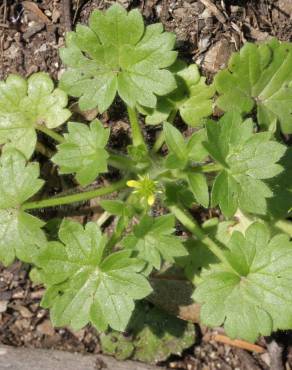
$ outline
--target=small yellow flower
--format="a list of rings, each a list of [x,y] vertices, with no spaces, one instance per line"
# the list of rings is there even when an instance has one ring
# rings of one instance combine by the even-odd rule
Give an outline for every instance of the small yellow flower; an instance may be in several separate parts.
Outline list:
[[[149,206],[153,205],[155,201],[155,193],[159,193],[159,191],[157,191],[157,181],[152,181],[154,180],[150,179],[149,175],[142,176],[138,175],[139,179],[140,180],[131,180],[127,181],[127,186],[131,187],[136,189],[132,192],[140,196],[142,200],[146,200]]]

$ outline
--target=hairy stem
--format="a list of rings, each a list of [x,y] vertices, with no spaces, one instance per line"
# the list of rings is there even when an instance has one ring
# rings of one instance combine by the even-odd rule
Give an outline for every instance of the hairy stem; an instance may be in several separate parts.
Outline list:
[[[138,146],[142,145],[146,147],[142,133],[140,127],[138,120],[136,109],[131,107],[127,106],[127,110],[131,127],[133,144],[134,146]]]
[[[199,165],[192,167],[192,170],[207,173],[213,172],[217,172],[219,171],[223,168],[221,164],[217,163],[207,163],[209,164]]]
[[[134,172],[133,166],[134,166],[133,162],[130,158],[123,155],[111,153],[110,154],[108,161],[108,164],[115,168],[116,168],[120,170],[129,171],[133,170]]]
[[[37,201],[27,202],[22,205],[22,210],[35,209],[44,208],[63,205],[68,204],[85,201],[94,198],[104,195],[110,194],[114,192],[122,189],[126,187],[127,180],[122,180],[117,182],[106,187],[102,187],[97,189],[92,190],[60,197],[56,197],[48,199]]]
[[[188,211],[176,205],[174,205],[169,207],[170,210],[174,215],[181,223],[181,224],[202,242],[223,264],[233,272],[238,275],[238,274],[230,264],[226,258],[222,250],[203,230],[193,218]]]
[[[57,133],[53,130],[41,125],[37,125],[36,128],[38,130],[44,133],[48,136],[50,137],[59,143],[63,143],[64,141],[64,137],[61,135]]]
[[[108,255],[119,241],[120,241],[124,232],[124,231],[128,225],[130,220],[129,219],[125,220],[123,217],[119,217],[114,231],[107,243],[103,254],[105,256],[104,257]]]

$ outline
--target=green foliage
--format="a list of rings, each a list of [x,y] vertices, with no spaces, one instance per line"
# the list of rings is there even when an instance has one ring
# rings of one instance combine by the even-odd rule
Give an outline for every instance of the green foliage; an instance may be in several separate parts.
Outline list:
[[[69,68],[62,76],[60,86],[71,95],[79,98],[79,105],[82,110],[92,109],[97,106],[100,112],[105,111],[112,103],[117,92],[126,104],[133,108],[138,103],[144,106],[154,108],[157,101],[156,95],[164,95],[175,89],[176,85],[173,75],[166,68],[175,62],[177,53],[172,50],[175,42],[174,34],[163,32],[162,24],[153,24],[145,28],[141,14],[138,10],[132,10],[128,14],[120,4],[114,4],[104,13],[97,10],[92,13],[89,20],[89,27],[78,24],[76,32],[68,33],[66,39],[66,48],[60,50],[62,60]]]
[[[187,66],[180,61],[170,68],[175,74],[176,82],[178,87],[174,91],[169,94],[159,98],[155,109],[148,109],[140,107],[141,112],[147,115],[145,120],[146,124],[153,125],[167,121],[172,112],[179,111],[181,117],[185,123],[191,126],[197,126],[201,124],[203,118],[207,117],[212,114],[212,98],[215,92],[214,85],[207,85],[205,82],[205,78],[200,76],[197,65],[194,64]]]
[[[171,354],[181,355],[182,351],[194,344],[196,338],[195,333],[195,328],[191,323],[187,323],[168,314],[156,308],[151,308],[144,302],[136,306],[136,308],[127,329],[128,335],[126,336],[120,333],[114,331],[101,335],[101,346],[104,353],[113,355],[120,360],[131,359],[154,364],[158,362],[165,361]]]
[[[267,128],[279,121],[283,133],[292,133],[292,109],[291,105],[292,93],[292,72],[291,68],[292,58],[292,51],[291,44],[285,42],[281,43],[275,39],[259,45],[250,43],[246,43],[240,52],[233,54],[229,62],[228,69],[222,71],[217,74],[215,78],[215,83],[217,90],[220,95],[217,101],[217,105],[225,111],[238,110],[243,113],[249,113],[256,105],[258,122],[262,127]]]
[[[26,262],[34,262],[36,256],[41,248],[45,247],[46,241],[45,236],[41,229],[43,222],[21,210],[21,206],[25,201],[33,196],[43,186],[43,181],[39,179],[39,165],[35,163],[26,164],[26,160],[22,153],[14,149],[6,149],[0,158],[0,261],[6,266],[12,263],[16,257]]]
[[[91,122],[90,127],[80,123],[72,122],[68,122],[68,134],[64,134],[65,141],[58,146],[58,153],[51,159],[60,167],[59,174],[65,174],[76,173],[76,179],[83,187],[93,182],[100,173],[107,171],[107,160],[109,155],[105,149],[110,134],[109,129],[104,129],[102,123],[96,120]]]
[[[202,304],[201,315],[202,323],[209,326],[218,326],[223,324],[227,335],[233,338],[240,338],[250,341],[255,341],[259,335],[269,335],[272,331],[290,328],[292,323],[292,312],[291,307],[292,297],[290,288],[292,259],[292,245],[287,235],[279,234],[270,239],[267,227],[260,223],[253,223],[246,231],[245,236],[239,232],[234,232],[227,246],[229,250],[224,253],[231,267],[221,263],[213,265],[201,274],[201,281],[194,292],[194,299]]]
[[[70,118],[66,93],[56,88],[47,73],[36,73],[26,79],[12,74],[0,84],[0,260],[6,267],[16,258],[32,264],[31,279],[47,288],[41,304],[50,310],[54,326],[69,326],[77,330],[90,323],[100,331],[108,331],[101,339],[104,350],[121,358],[131,358],[152,362],[165,360],[171,353],[178,354],[194,342],[194,327],[146,306],[145,301],[134,310],[136,301],[145,298],[167,309],[175,303],[172,313],[181,311],[172,298],[183,299],[182,306],[190,304],[192,285],[196,285],[194,299],[201,304],[202,323],[211,326],[223,325],[228,335],[252,341],[275,330],[292,328],[292,295],[290,287],[292,276],[292,227],[289,219],[292,209],[292,151],[284,146],[291,139],[285,134],[292,133],[291,44],[271,40],[260,45],[246,44],[241,51],[232,56],[228,68],[215,76],[215,83],[207,84],[195,65],[176,62],[175,35],[164,31],[160,23],[145,27],[139,10],[127,11],[120,5],[114,4],[106,12],[94,11],[89,20],[89,26],[78,25],[76,31],[66,34],[66,47],[61,50],[61,58],[68,68],[61,77],[60,87],[78,99],[81,111],[97,107],[100,113],[111,107],[117,94],[127,106],[131,137],[129,142],[110,140],[110,132],[119,104],[109,111],[109,129],[96,119],[89,124],[69,122],[65,135],[53,131]],[[47,207],[67,205],[78,203],[78,211],[88,210],[82,224],[61,218],[62,210],[56,218],[49,219],[50,212],[42,211]],[[206,118],[212,114],[215,85],[218,93],[217,104],[225,113],[217,122]],[[137,116],[137,110],[145,116],[144,124],[164,123],[153,144],[151,135],[160,128],[141,129],[142,117]],[[172,124],[178,114],[191,127],[184,134]],[[74,174],[77,182],[70,178],[61,179],[56,187],[55,170],[52,182],[50,169],[58,169],[59,174]],[[182,285],[172,279],[174,271],[190,280]],[[48,182],[42,194],[36,195],[45,181],[39,179],[40,172]],[[36,162],[27,163],[36,149],[34,160],[40,159],[41,169]],[[97,206],[89,208],[86,202],[94,198]],[[30,214],[29,210],[46,219],[46,223]],[[65,215],[72,216],[72,207],[67,207]],[[222,212],[207,209],[219,205]],[[114,331],[127,331],[128,338]],[[82,186],[68,187],[70,181]],[[47,193],[51,196],[47,199],[38,199]],[[44,134],[54,139],[48,143]],[[276,235],[280,229],[287,234]],[[124,109],[119,117],[124,120]],[[276,130],[279,122],[282,132]]]
[[[205,145],[211,156],[222,165],[222,169],[217,176],[213,185],[212,194],[212,206],[219,204],[222,211],[227,217],[233,216],[238,207],[245,211],[262,215],[267,214],[267,203],[266,199],[272,197],[273,193],[266,183],[262,181],[276,176],[284,170],[280,164],[276,164],[284,154],[286,150],[285,146],[273,140],[270,132],[253,133],[253,123],[250,119],[243,121],[239,113],[234,111],[224,115],[218,123],[212,121],[208,122],[207,127],[208,140]]]
[[[77,331],[90,322],[99,330],[103,331],[109,326],[114,329],[122,331],[126,327],[134,307],[134,300],[143,298],[151,292],[151,287],[145,278],[139,273],[145,265],[138,259],[130,257],[131,252],[127,251],[116,252],[105,258],[106,238],[95,223],[87,223],[85,230],[79,223],[64,220],[62,224],[59,233],[60,242],[49,242],[47,248],[39,255],[38,264],[41,268],[42,279],[48,288],[47,292],[42,301],[42,306],[50,308],[52,321],[55,326],[61,326],[68,325]]]
[[[61,89],[54,89],[54,83],[46,73],[35,73],[27,79],[12,74],[7,78],[6,82],[0,82],[0,144],[6,144],[6,146],[12,146],[16,148],[20,151],[29,159],[34,151],[37,139],[36,130],[43,125],[49,128],[55,128],[63,124],[69,118],[71,114],[69,110],[65,108],[67,104],[67,95]]]
[[[137,257],[142,259],[147,262],[156,269],[160,269],[161,265],[162,259],[169,262],[174,262],[174,258],[188,254],[180,239],[172,234],[174,231],[175,220],[173,216],[169,214],[161,217],[153,218],[149,216],[144,216],[140,221],[140,223],[133,228],[133,234],[126,236],[123,241],[123,245],[126,249],[133,250],[137,253]]]
[[[190,238],[185,243],[185,247],[187,248],[189,255],[176,259],[177,264],[184,269],[185,276],[191,281],[195,284],[199,279],[202,269],[206,269],[208,267],[212,264],[219,262],[218,258],[208,249],[206,247],[201,241]],[[211,236],[223,245],[228,243],[232,234],[230,228],[234,225],[234,221],[227,221],[219,222],[218,218],[213,218],[203,223],[202,227],[207,234]]]
[[[205,129],[196,132],[186,141],[180,132],[180,131],[170,124],[166,122],[164,125],[164,135],[169,151],[169,155],[167,156],[165,166],[171,169],[179,169],[184,170],[181,175],[186,178],[189,188],[192,192],[197,202],[207,208],[209,204],[209,193],[207,180],[204,174],[199,172],[195,172],[187,168],[187,165],[194,161],[198,160],[199,161],[203,159],[207,156],[207,151],[203,146],[203,142],[206,138],[206,133]]]

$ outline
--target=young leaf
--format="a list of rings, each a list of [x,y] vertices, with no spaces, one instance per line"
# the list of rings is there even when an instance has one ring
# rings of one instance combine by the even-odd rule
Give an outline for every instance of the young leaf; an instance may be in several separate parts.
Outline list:
[[[250,113],[256,104],[257,109],[257,116],[259,124],[264,127],[268,127],[278,120],[284,133],[292,133],[292,109],[291,105],[292,93],[292,72],[291,68],[292,58],[292,50],[291,43],[281,43],[275,39],[259,45],[247,43],[242,48],[239,53],[234,53],[229,62],[228,69],[219,72],[215,77],[215,83],[217,90],[220,95],[217,101],[217,105],[225,111],[238,110],[243,113]]]
[[[139,273],[144,266],[140,260],[130,257],[131,251],[123,251],[114,253],[103,259],[103,255],[107,240],[95,223],[87,223],[85,229],[78,223],[71,221],[64,220],[59,231],[60,242],[51,242],[38,258],[38,264],[42,269],[43,282],[49,287],[41,304],[51,309],[51,318],[54,325],[59,326],[69,325],[76,331],[90,322],[99,330],[104,331],[109,326],[116,330],[121,331],[125,329],[134,308],[134,300],[143,298],[151,292],[151,288],[145,277]]]
[[[240,338],[253,342],[261,335],[270,335],[272,331],[291,328],[292,322],[292,293],[290,287],[290,283],[292,275],[292,245],[287,235],[279,234],[270,239],[267,227],[260,223],[253,223],[246,231],[245,236],[238,231],[234,231],[228,245],[229,250],[224,253],[233,270],[221,263],[213,265],[201,274],[201,280],[195,291],[193,298],[202,305],[201,316],[202,323],[209,326],[219,326],[223,324],[227,335],[233,338]]]
[[[175,220],[172,215],[167,215],[155,218],[146,215],[141,220],[139,224],[134,227],[133,234],[125,237],[122,243],[125,248],[136,251],[138,257],[148,262],[150,266],[152,266],[157,269],[161,267],[162,258],[167,261],[174,262],[174,257],[184,256],[188,253],[178,237],[171,235],[174,230]]]
[[[114,215],[119,216],[129,216],[132,214],[133,210],[132,211],[132,206],[125,203],[125,202],[118,200],[101,200],[100,202],[100,206],[107,212]]]
[[[208,208],[209,204],[209,194],[207,181],[205,175],[201,173],[188,173],[187,176],[188,181],[190,188],[194,195],[198,203],[202,205],[206,208]]]
[[[34,262],[35,258],[39,251],[46,243],[45,235],[41,229],[43,222],[21,210],[20,205],[34,195],[43,186],[43,181],[39,179],[39,167],[37,163],[31,163],[27,165],[23,154],[15,149],[10,148],[3,153],[0,159],[0,261],[6,266],[12,263],[16,257],[25,262]]]
[[[164,31],[161,24],[155,24],[144,27],[142,16],[138,10],[133,10],[128,13],[122,6],[116,3],[104,13],[97,10],[92,13],[89,20],[89,27],[78,25],[76,31],[67,34],[66,41],[66,48],[61,49],[61,60],[70,68],[62,75],[60,86],[71,95],[79,98],[79,105],[82,110],[92,109],[97,106],[100,112],[105,111],[112,103],[117,92],[123,101],[132,108],[138,103],[147,107],[156,107],[157,95],[164,95],[175,89],[176,84],[171,72],[165,69],[175,61],[177,54],[173,49],[175,41],[175,35]]]
[[[145,120],[146,124],[153,125],[162,123],[163,121],[167,121],[172,111],[179,111],[182,119],[187,124],[194,127],[200,125],[203,118],[210,116],[212,113],[212,98],[215,92],[215,88],[214,85],[206,85],[204,77],[201,77],[196,64],[189,65],[188,67],[183,63],[177,61],[178,68],[175,72],[175,76],[178,87],[174,91],[167,95],[159,98],[155,109],[146,109],[142,107],[139,108],[142,114],[147,115]],[[175,65],[170,68],[173,72]]]
[[[181,161],[187,160],[187,149],[183,135],[181,134],[179,130],[175,128],[172,124],[165,122],[163,128],[164,135],[166,143],[170,151],[178,157]]]
[[[199,162],[203,162],[209,154],[203,144],[207,139],[207,132],[205,128],[203,128],[193,133],[191,137],[189,138],[187,142],[188,158],[190,161]]]
[[[109,135],[109,129],[104,129],[102,123],[97,120],[91,122],[90,127],[89,127],[84,124],[73,122],[69,122],[68,127],[68,134],[64,134],[65,142],[59,145],[57,154],[52,159],[56,164],[60,166],[60,174],[76,173],[76,179],[83,187],[93,182],[100,173],[107,171],[107,162],[108,154],[106,150],[104,149],[108,141]]]
[[[253,134],[253,124],[251,120],[242,121],[240,114],[235,111],[224,114],[218,123],[211,121],[207,123],[207,129],[208,141],[204,144],[211,156],[223,166],[222,170],[218,175],[214,182],[211,197],[213,206],[219,204],[222,211],[227,217],[233,216],[238,207],[244,211],[263,215],[267,213],[267,198],[272,197],[273,193],[263,180],[271,178],[282,172],[283,168],[280,164],[276,164],[284,154],[286,150],[285,146],[275,141],[271,140],[271,134],[268,132]]]
[[[34,151],[36,143],[36,130],[40,125],[44,125],[51,129],[59,126],[65,122],[71,115],[70,111],[65,108],[67,104],[67,97],[66,93],[59,89],[55,89],[52,81],[46,73],[39,72],[34,74],[26,80],[19,76],[11,74],[6,81],[0,82],[0,144],[6,144],[6,146],[12,146],[16,148],[20,151],[29,159]]]

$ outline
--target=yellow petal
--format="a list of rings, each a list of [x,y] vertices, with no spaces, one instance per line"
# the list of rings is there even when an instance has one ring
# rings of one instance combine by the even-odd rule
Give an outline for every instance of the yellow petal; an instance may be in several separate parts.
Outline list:
[[[149,206],[152,206],[154,203],[155,199],[154,195],[150,195],[150,197],[149,195],[147,201]]]
[[[134,180],[129,180],[128,182],[127,180],[127,185],[128,187],[139,188],[141,187],[141,185],[138,181]]]

